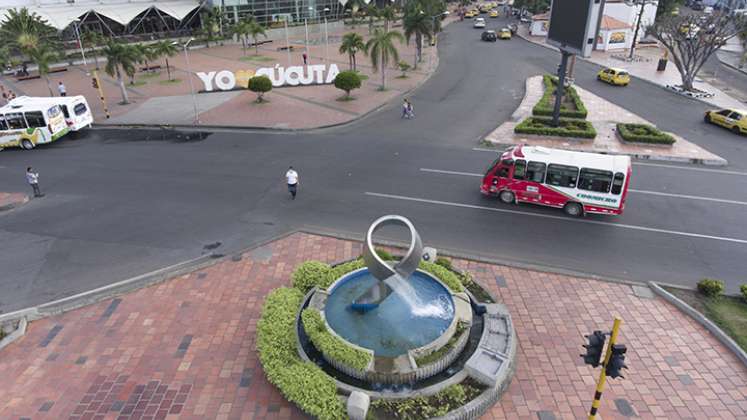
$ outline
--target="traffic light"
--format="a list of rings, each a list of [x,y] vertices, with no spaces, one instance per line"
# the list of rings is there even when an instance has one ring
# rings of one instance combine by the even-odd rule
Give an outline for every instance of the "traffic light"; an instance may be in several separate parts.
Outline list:
[[[586,354],[579,355],[584,358],[584,363],[597,367],[599,366],[606,338],[605,334],[601,331],[596,330],[590,335],[584,335],[588,340],[589,344],[583,345],[586,350]]]
[[[93,78],[92,79],[92,87],[97,89],[99,88],[98,81],[95,77]]]
[[[618,378],[616,377],[625,378],[621,374],[621,369],[627,369],[627,366],[624,364],[625,360],[625,354],[627,350],[625,344],[613,344],[612,347],[610,359],[605,368],[606,376],[613,378]]]

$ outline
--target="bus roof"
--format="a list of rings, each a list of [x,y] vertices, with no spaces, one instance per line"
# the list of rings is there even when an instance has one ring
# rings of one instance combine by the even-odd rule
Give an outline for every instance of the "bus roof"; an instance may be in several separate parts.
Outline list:
[[[10,105],[15,106],[19,105],[24,106],[38,106],[50,104],[70,103],[73,102],[78,101],[81,99],[85,99],[81,94],[76,96],[56,97],[37,97],[21,96],[14,99],[9,102]]]
[[[14,99],[0,109],[0,112],[5,113],[30,111],[42,109],[47,109],[52,106],[57,105],[62,101],[55,100],[58,98],[34,97],[21,96]]]
[[[547,148],[540,146],[517,146],[512,151],[512,157],[515,159],[524,159],[528,161],[535,161],[565,165],[594,169],[607,170],[626,173],[631,165],[631,160],[629,156],[619,155],[609,155]]]

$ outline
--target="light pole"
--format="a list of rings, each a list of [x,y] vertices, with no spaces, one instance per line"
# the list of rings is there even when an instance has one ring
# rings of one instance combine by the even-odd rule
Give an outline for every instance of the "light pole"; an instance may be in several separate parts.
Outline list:
[[[632,60],[634,57],[635,49],[642,18],[644,11],[646,5],[656,3],[656,1],[650,0],[629,0],[624,3],[629,6],[634,6],[636,5],[641,6],[637,16],[635,29],[632,41],[629,55],[629,59]]]
[[[314,8],[310,6],[308,8],[309,12],[307,17],[304,21],[305,31],[305,52],[308,58],[309,52],[309,45],[308,30],[308,26],[307,21],[308,23],[308,17],[311,17]]]
[[[198,107],[196,94],[195,93],[194,86],[192,78],[192,72],[191,65],[189,60],[188,49],[189,44],[195,39],[191,37],[187,42],[180,46],[184,48],[185,59],[187,66],[188,76],[189,80],[194,112],[194,122],[197,126],[200,124]],[[176,42],[172,42],[172,45],[181,45]]]
[[[433,49],[429,55],[429,61],[428,66],[430,70],[432,63],[433,56],[435,53],[437,41],[436,22],[436,18],[440,18],[443,16],[447,16],[451,13],[448,11],[444,12],[433,16],[431,16],[432,22],[433,40],[432,45]],[[424,13],[421,9],[420,13],[422,14]]]
[[[323,9],[324,11],[324,17],[325,39],[325,62],[326,64],[329,60],[329,43],[328,32],[327,19],[327,15],[330,10],[327,6]]]
[[[86,74],[88,75],[86,58],[85,55],[79,31],[79,25],[78,27],[80,20],[78,19],[73,20],[74,25],[74,29],[79,48],[82,56],[83,64],[86,69]]]

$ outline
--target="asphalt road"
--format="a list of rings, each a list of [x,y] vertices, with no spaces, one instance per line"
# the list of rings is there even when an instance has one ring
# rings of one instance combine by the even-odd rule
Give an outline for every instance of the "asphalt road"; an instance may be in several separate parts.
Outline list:
[[[210,252],[227,254],[293,229],[302,228],[362,236],[371,221],[384,214],[401,214],[413,220],[427,246],[501,260],[638,281],[654,280],[691,286],[704,276],[725,279],[731,292],[745,281],[743,267],[747,257],[747,161],[747,140],[701,122],[705,106],[639,80],[620,90],[594,81],[596,66],[578,61],[575,81],[581,86],[727,158],[732,163],[725,169],[637,162],[625,214],[619,217],[568,218],[557,210],[524,205],[511,207],[479,195],[479,175],[497,154],[479,148],[478,139],[508,118],[522,99],[525,77],[555,70],[559,54],[519,39],[494,43],[480,43],[479,32],[467,22],[450,25],[440,41],[441,64],[436,74],[412,95],[417,119],[400,120],[398,102],[344,128],[293,134],[216,132],[205,136],[176,137],[156,131],[95,130],[77,139],[68,139],[31,151],[7,150],[0,153],[0,191],[27,191],[22,172],[28,164],[38,168],[47,196],[0,216],[0,311],[6,312],[104,285]],[[300,173],[299,197],[291,202],[282,177],[290,164]],[[398,239],[398,232],[384,231],[382,237]]]

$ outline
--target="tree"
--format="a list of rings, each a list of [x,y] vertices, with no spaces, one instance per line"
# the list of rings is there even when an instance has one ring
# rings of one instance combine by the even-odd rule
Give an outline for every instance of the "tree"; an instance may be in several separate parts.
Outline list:
[[[168,80],[173,80],[170,70],[170,66],[168,58],[173,56],[178,53],[178,47],[171,42],[167,41],[160,41],[152,46],[153,50],[157,57],[164,57],[167,70]]]
[[[377,70],[381,72],[382,80],[381,90],[386,90],[386,81],[385,70],[390,61],[399,62],[399,57],[398,51],[393,42],[397,40],[401,43],[405,40],[400,32],[396,31],[385,32],[380,29],[376,29],[371,37],[365,45],[364,51],[370,58],[375,73]]]
[[[258,37],[261,35],[266,38],[267,38],[265,27],[257,22],[253,19],[248,22],[248,28],[247,26],[249,36],[251,36],[253,40],[255,48],[255,55],[259,55],[258,48]]]
[[[513,7],[529,11],[529,12],[534,14],[544,12],[550,8],[550,0],[515,0]]]
[[[50,68],[50,64],[59,59],[59,54],[48,45],[46,44],[41,44],[41,45],[28,52],[29,56],[38,66],[38,73],[45,81],[51,96],[55,96],[52,90],[48,76]]]
[[[210,48],[210,42],[218,38],[216,35],[222,34],[223,16],[219,7],[213,7],[201,14],[201,31],[205,37],[206,47]]]
[[[243,54],[246,55],[246,51],[247,47],[249,32],[249,25],[247,21],[243,20],[232,26],[231,30],[232,34],[236,35],[240,39],[242,44]]]
[[[264,100],[263,95],[268,92],[272,90],[272,83],[269,77],[263,75],[261,76],[255,76],[249,79],[248,86],[249,90],[258,94],[256,103],[262,103]]]
[[[350,90],[361,88],[361,78],[356,71],[349,70],[347,71],[342,71],[335,77],[334,82],[335,87],[346,92],[345,99],[350,99]]]
[[[144,44],[136,44],[133,46],[136,50],[136,53],[138,57],[138,61],[146,66],[147,71],[156,71],[153,69],[151,69],[150,62],[158,59],[158,55],[155,49],[155,44],[148,45]]]
[[[378,12],[378,16],[384,19],[385,25],[385,32],[389,32],[389,26],[390,22],[396,21],[396,10],[391,6],[386,6]]]
[[[112,40],[104,47],[103,52],[107,59],[105,68],[105,72],[109,75],[116,78],[120,88],[122,96],[122,104],[129,104],[127,92],[123,79],[123,73],[129,75],[134,74],[137,61],[137,56],[133,48],[119,42]]]
[[[398,63],[399,70],[402,71],[402,76],[401,74],[400,78],[407,78],[407,76],[406,72],[410,70],[411,66],[405,61],[403,60]]]
[[[662,18],[654,24],[651,31],[654,37],[670,52],[670,56],[681,76],[682,88],[687,91],[694,91],[693,82],[701,68],[713,54],[731,38],[738,34],[744,27],[744,21],[740,18],[730,17],[726,13],[716,12],[701,21],[699,15],[695,14],[680,16],[667,16]]]
[[[378,18],[378,15],[379,11],[374,2],[368,4],[366,8],[366,14],[368,18],[368,30],[369,34],[371,34],[373,30],[374,21]]]
[[[99,70],[98,55],[95,48],[105,43],[105,38],[99,32],[95,31],[85,31],[81,36],[81,47],[88,50],[89,54],[93,56],[95,63],[95,68]]]
[[[418,62],[422,61],[422,55],[423,39],[426,38],[430,42],[432,35],[431,31],[432,27],[430,16],[426,16],[423,10],[416,6],[414,7],[408,7],[403,18],[404,35],[408,45],[413,34],[415,37],[416,51],[414,63],[414,68],[417,69]]]
[[[682,0],[658,0],[658,4],[656,12],[656,20],[658,20],[665,16],[669,16],[674,10],[682,4]]]
[[[359,33],[351,32],[343,35],[339,51],[342,55],[343,54],[347,53],[349,58],[349,69],[353,70],[357,70],[356,55],[357,52],[365,49],[365,44],[363,38]]]
[[[52,43],[54,35],[56,37],[56,30],[52,27],[40,16],[34,12],[30,13],[27,8],[9,9],[6,14],[4,19],[0,24],[0,43],[9,47],[11,52],[27,55],[43,43]]]

